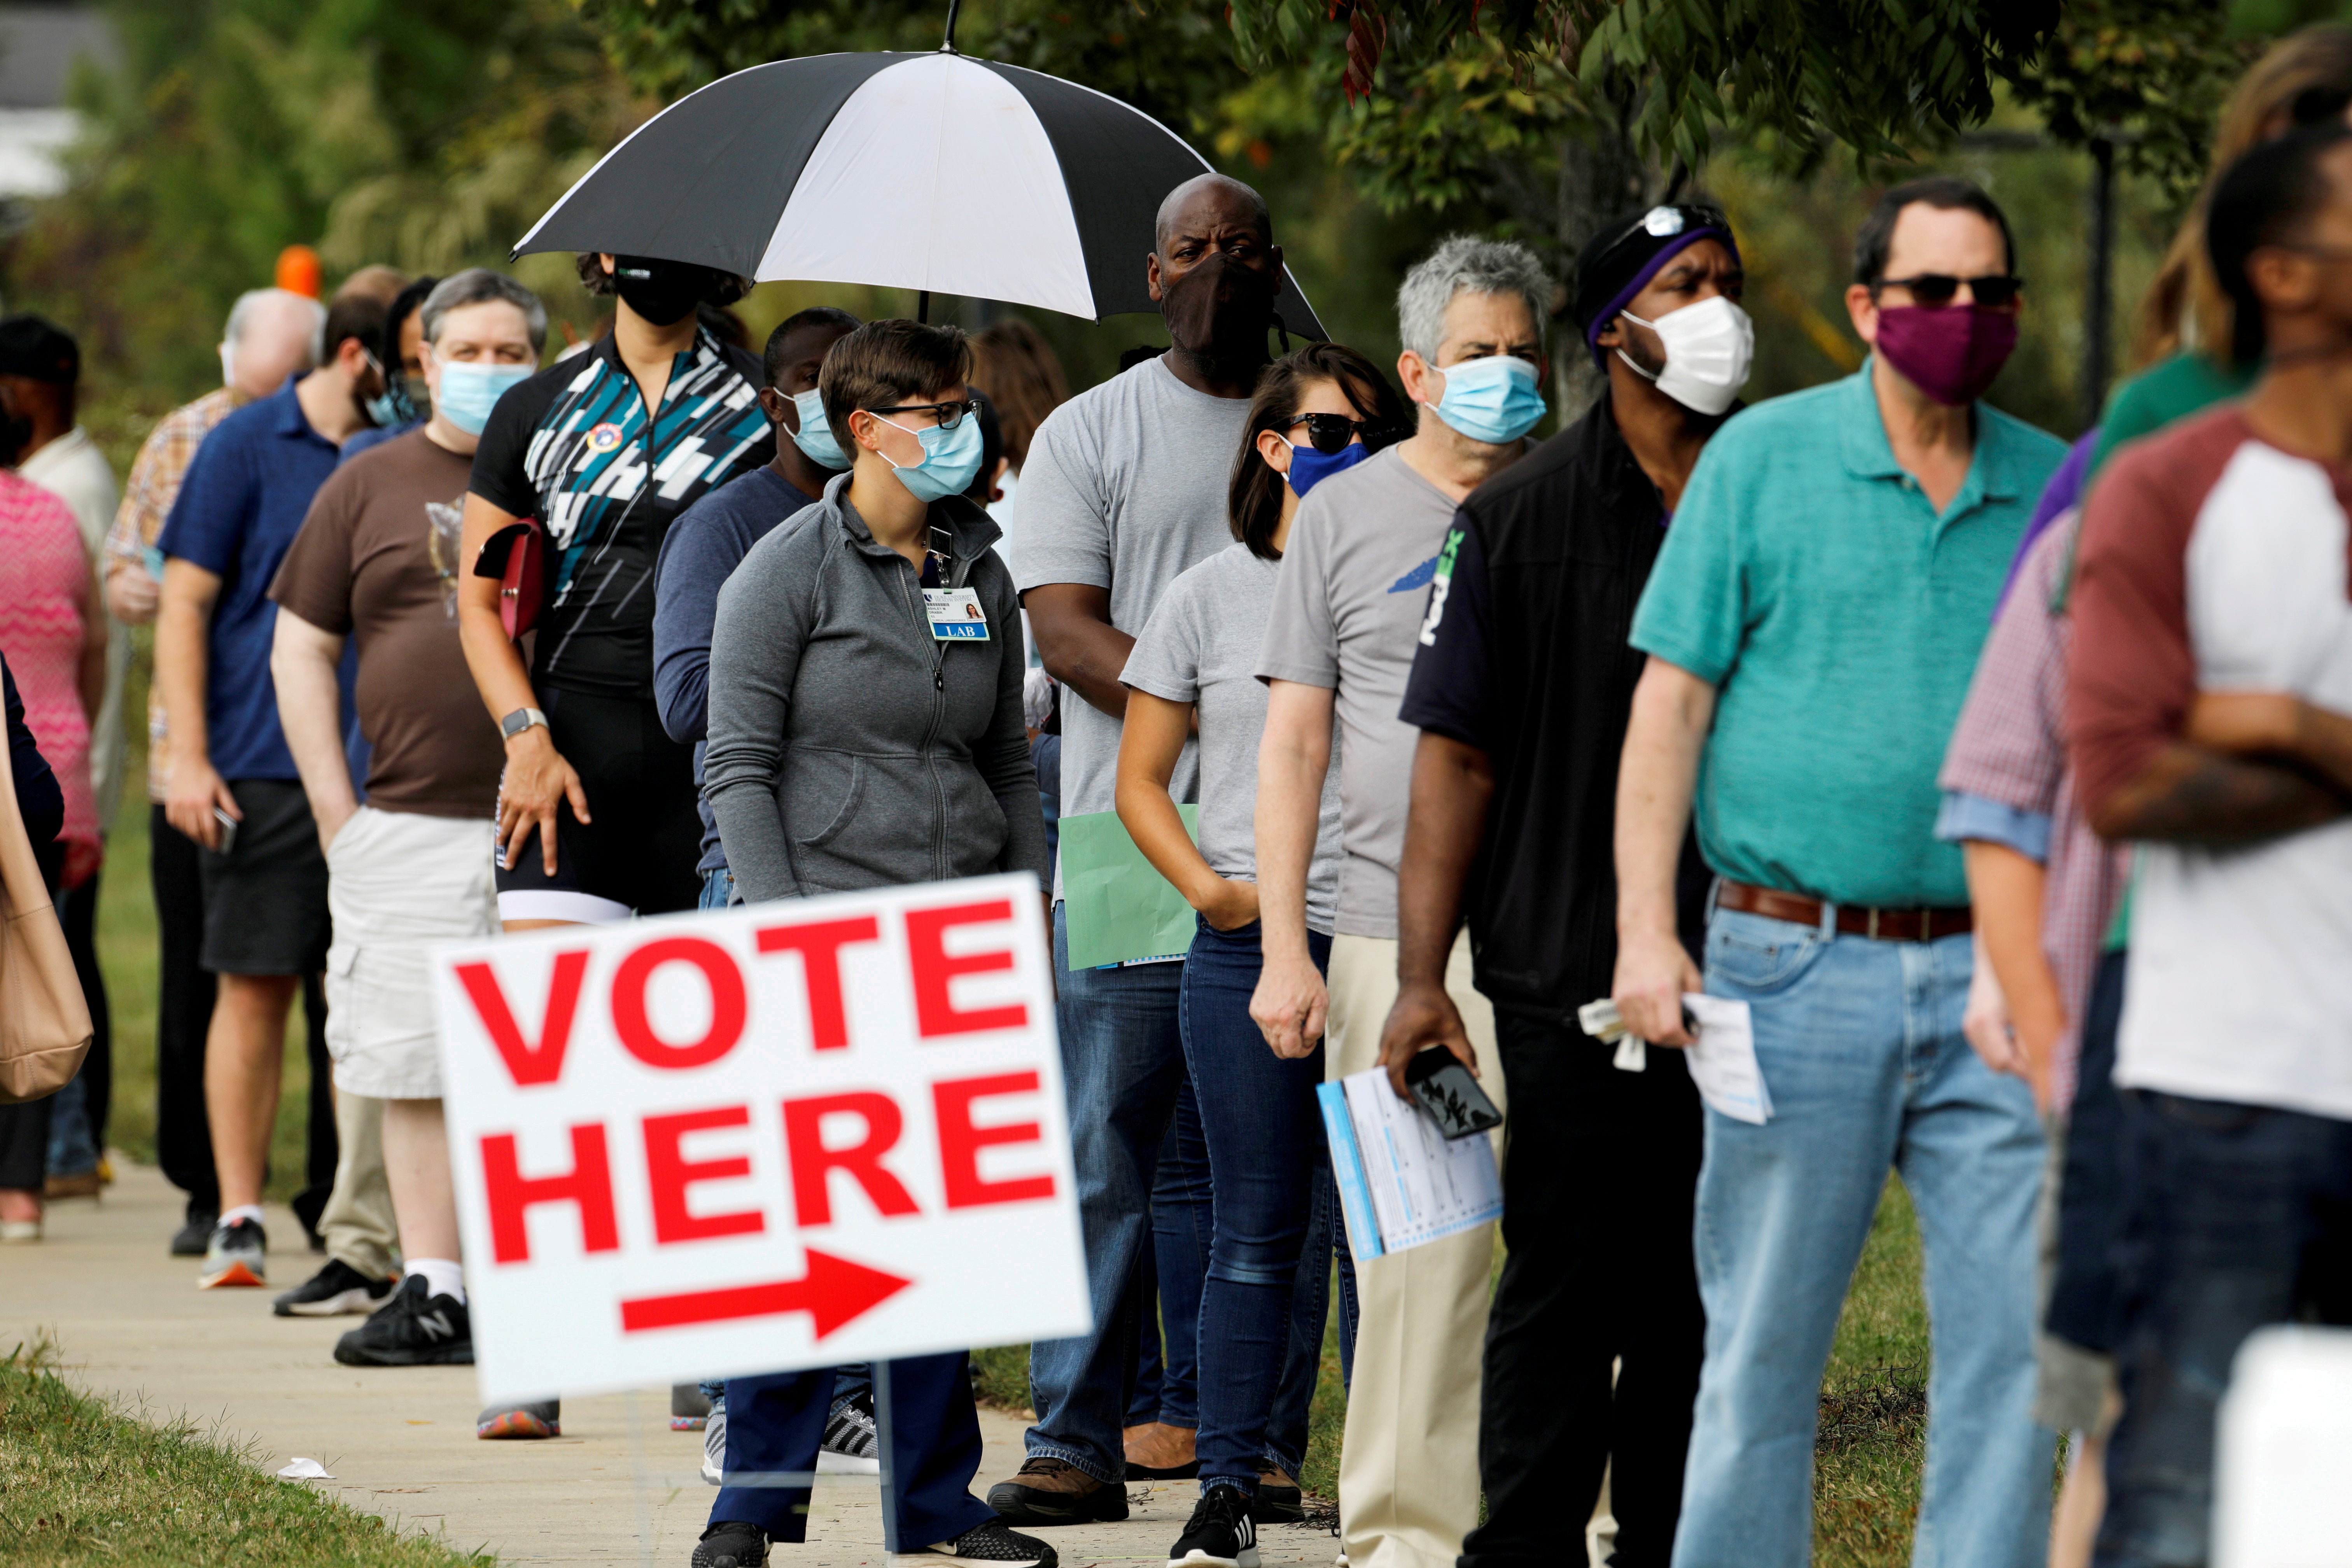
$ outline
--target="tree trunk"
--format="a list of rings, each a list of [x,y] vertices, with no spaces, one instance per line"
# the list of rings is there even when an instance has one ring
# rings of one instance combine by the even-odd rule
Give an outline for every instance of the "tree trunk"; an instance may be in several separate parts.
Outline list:
[[[1624,132],[1622,122],[1591,120],[1564,140],[1560,154],[1554,232],[1564,264],[1562,281],[1567,292],[1559,315],[1562,331],[1552,353],[1556,399],[1562,428],[1582,416],[1601,395],[1607,383],[1576,334],[1572,319],[1574,263],[1586,243],[1604,224],[1638,211],[1659,197],[1668,181],[1643,158]]]

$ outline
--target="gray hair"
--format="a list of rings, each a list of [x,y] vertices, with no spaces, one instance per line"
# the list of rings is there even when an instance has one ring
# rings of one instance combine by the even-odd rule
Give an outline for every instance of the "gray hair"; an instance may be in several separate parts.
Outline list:
[[[463,269],[440,281],[426,297],[419,310],[420,328],[425,342],[436,342],[442,321],[449,311],[480,303],[502,301],[514,305],[524,316],[534,355],[543,352],[549,322],[544,304],[533,291],[509,276],[480,267]]]
[[[243,334],[262,305],[274,300],[291,302],[307,311],[310,321],[310,358],[314,366],[324,355],[323,337],[327,315],[326,307],[319,300],[283,289],[272,287],[248,290],[236,297],[226,324],[223,342],[232,349],[241,342]]]
[[[1540,337],[1546,331],[1554,283],[1535,253],[1524,245],[1457,235],[1443,240],[1433,253],[1408,273],[1399,289],[1397,303],[1402,346],[1433,364],[1444,336],[1444,313],[1454,298],[1460,293],[1517,294],[1525,300]]]

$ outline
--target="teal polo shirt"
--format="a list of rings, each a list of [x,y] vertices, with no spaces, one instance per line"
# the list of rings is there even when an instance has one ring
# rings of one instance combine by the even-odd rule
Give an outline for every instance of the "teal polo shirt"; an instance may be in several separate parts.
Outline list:
[[[1869,363],[1850,378],[1760,404],[1733,417],[1706,445],[1637,606],[1631,643],[1717,686],[1719,702],[1696,785],[1696,808],[1701,847],[1709,865],[1725,878],[1851,904],[1904,908],[1968,903],[1959,847],[1936,839],[1938,772],[2013,552],[2041,489],[2067,452],[2060,440],[1979,402],[1974,458],[1963,486],[1941,516],[1895,459],[1872,392]]]

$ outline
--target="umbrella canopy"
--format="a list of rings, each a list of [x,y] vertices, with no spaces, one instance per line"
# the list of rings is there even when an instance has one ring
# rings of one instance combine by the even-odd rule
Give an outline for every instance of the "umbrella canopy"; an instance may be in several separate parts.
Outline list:
[[[756,279],[856,283],[1003,300],[1087,318],[1154,310],[1143,276],[1157,210],[1167,191],[1211,166],[1180,137],[1150,117],[1105,94],[1039,72],[946,52],[849,53],[788,59],[741,70],[688,95],[633,132],[574,185],[517,245],[514,253],[593,250],[704,264]],[[1275,307],[1290,331],[1319,339],[1326,334],[1287,274]]]

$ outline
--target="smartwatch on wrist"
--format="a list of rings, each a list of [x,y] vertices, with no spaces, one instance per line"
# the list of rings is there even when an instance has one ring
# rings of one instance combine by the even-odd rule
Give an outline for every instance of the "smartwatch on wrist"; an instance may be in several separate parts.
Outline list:
[[[527,707],[511,711],[499,721],[502,737],[507,740],[514,739],[533,726],[548,727],[548,721],[543,711],[535,708]]]

